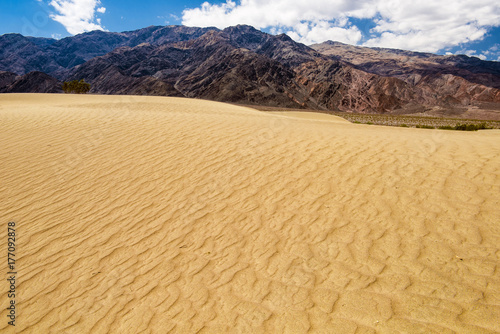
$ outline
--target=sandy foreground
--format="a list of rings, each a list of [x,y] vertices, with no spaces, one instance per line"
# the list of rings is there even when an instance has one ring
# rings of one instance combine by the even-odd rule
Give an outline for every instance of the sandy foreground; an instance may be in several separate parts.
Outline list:
[[[248,108],[199,100],[157,97],[0,94],[0,234],[3,277],[7,277],[7,223],[16,223],[16,333],[399,333],[500,333],[500,130],[466,132],[357,125],[333,116],[258,112]],[[2,279],[0,332],[15,332],[7,322],[8,282]]]

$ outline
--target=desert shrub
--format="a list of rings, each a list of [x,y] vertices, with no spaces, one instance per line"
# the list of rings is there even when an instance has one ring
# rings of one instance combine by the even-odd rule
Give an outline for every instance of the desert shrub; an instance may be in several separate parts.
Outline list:
[[[400,127],[408,127],[408,125],[406,124],[401,124]]]
[[[468,131],[476,131],[482,129],[487,129],[486,123],[482,122],[484,123],[476,124],[457,124],[454,128],[455,130]]]
[[[467,124],[458,124],[455,126],[455,130],[457,130],[466,131],[467,129]],[[470,130],[470,127],[469,128]]]
[[[62,86],[63,91],[66,93],[86,94],[90,89],[91,88],[90,84],[85,82],[84,79],[79,80],[81,81],[75,80],[68,82],[65,81]]]
[[[469,131],[476,131],[482,129],[488,129],[488,128],[485,122],[478,124],[460,124],[460,123],[453,127],[448,125],[438,127],[440,128],[438,129],[450,130]]]
[[[435,127],[427,125],[418,125],[417,123],[416,128],[432,129],[436,128]]]
[[[478,126],[477,124],[478,130],[484,129],[488,129],[488,128],[485,122],[482,123],[481,122]]]

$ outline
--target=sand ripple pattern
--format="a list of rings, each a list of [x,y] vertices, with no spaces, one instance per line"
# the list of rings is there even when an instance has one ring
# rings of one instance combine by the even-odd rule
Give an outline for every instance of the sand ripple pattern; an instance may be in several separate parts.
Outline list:
[[[18,239],[18,333],[472,333],[499,333],[500,325],[500,130],[470,133],[384,127],[350,124],[337,119],[303,119],[284,114],[268,114],[226,104],[188,99],[149,97],[12,94],[0,96],[0,223],[16,220]],[[1,293],[0,331],[10,332],[6,319],[7,294]],[[6,240],[6,228],[0,229],[0,240]],[[6,252],[0,252],[2,267],[6,262]]]

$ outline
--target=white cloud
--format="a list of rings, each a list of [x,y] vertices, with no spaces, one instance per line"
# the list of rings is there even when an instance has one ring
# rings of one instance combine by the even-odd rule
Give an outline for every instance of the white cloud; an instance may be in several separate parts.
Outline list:
[[[487,58],[484,54],[477,54],[476,50],[462,50],[458,51],[454,54],[464,54],[470,57],[476,57],[481,59],[484,60]]]
[[[496,0],[422,0],[418,1],[412,0],[242,0],[238,1],[226,0],[225,3],[217,4],[203,3],[200,7],[183,10],[182,24],[190,26],[214,26],[221,28],[239,24],[249,24],[259,29],[268,28],[273,32],[284,31],[295,40],[308,44],[329,40],[336,40],[353,44],[358,44],[364,40],[363,45],[398,48],[420,51],[435,52],[441,49],[483,39],[491,26],[500,26],[500,2]],[[375,26],[369,34],[364,36],[352,22],[352,18],[373,20]]]
[[[227,0],[226,3],[216,4],[204,3],[198,8],[183,10],[182,24],[190,26],[214,26],[220,28],[241,24],[248,24],[258,28],[271,28],[275,31],[284,31],[294,39],[307,44],[323,41],[327,39],[334,39],[350,43],[358,43],[362,35],[356,27],[348,25],[347,14],[352,10],[358,11],[361,9],[353,7],[352,2],[347,0],[315,0],[309,1],[269,0],[243,0],[238,4],[231,0]],[[363,5],[361,11],[365,10]]]
[[[317,21],[319,22],[307,23],[301,23],[293,27],[292,30],[287,31],[287,33],[291,38],[307,45],[323,41],[334,39],[334,40],[349,44],[356,44],[362,39],[362,34],[356,26],[344,27],[336,26],[327,21]]]
[[[375,21],[376,25],[373,32],[381,35],[370,39],[364,44],[368,46],[379,46],[399,48],[431,52],[435,52],[441,49],[483,39],[487,32],[487,27],[500,25],[500,5],[499,1],[479,0],[472,2],[468,0],[457,0],[448,2],[424,0],[425,1],[401,0],[396,3],[386,2],[379,5],[379,11],[381,18]]]
[[[105,30],[101,25],[100,19],[96,19],[95,16],[96,12],[101,13],[105,13],[106,9],[105,7],[96,8],[100,5],[100,0],[51,0],[50,4],[58,14],[51,14],[50,18],[62,24],[70,34],[77,34],[94,30]]]
[[[456,54],[465,54],[469,56],[474,56],[479,58],[483,60],[489,59],[493,60],[497,60],[497,59],[500,55],[499,44],[495,44],[487,50],[482,51],[480,54],[477,54],[477,51],[473,50],[467,50],[463,49],[456,52]]]

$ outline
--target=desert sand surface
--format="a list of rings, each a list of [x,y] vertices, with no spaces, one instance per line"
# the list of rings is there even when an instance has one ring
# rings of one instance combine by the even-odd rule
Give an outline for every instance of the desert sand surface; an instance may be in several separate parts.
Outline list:
[[[0,298],[0,332],[10,333],[257,333],[499,333],[500,325],[500,130],[465,132],[374,126],[266,113],[234,105],[198,100],[161,97],[0,94],[0,214],[1,264],[7,277],[7,223],[16,222],[17,318],[15,328],[7,324],[8,283],[4,278]]]
[[[280,112],[273,112],[276,114],[285,116],[311,120],[326,121],[340,123],[350,123],[349,121],[341,117],[329,114],[307,111],[308,112],[290,111],[284,111]]]

